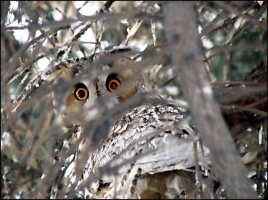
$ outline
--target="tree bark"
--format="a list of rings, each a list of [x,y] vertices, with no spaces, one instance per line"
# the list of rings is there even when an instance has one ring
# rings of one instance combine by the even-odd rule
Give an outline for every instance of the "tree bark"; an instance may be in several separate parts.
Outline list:
[[[213,169],[223,185],[229,198],[247,198],[252,199],[257,197],[252,186],[253,185],[247,177],[247,170],[243,164],[238,152],[221,114],[220,108],[213,98],[212,89],[201,60],[201,45],[197,28],[194,6],[194,2],[169,2],[163,4],[163,10],[164,24],[167,40],[170,46],[172,62],[175,66],[176,75],[179,75],[179,79],[182,91],[189,104],[191,115],[202,140],[206,146],[210,149]]]

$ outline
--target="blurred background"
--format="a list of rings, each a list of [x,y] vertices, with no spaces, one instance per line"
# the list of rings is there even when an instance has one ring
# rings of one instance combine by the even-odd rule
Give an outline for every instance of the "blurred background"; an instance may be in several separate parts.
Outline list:
[[[40,183],[44,169],[57,163],[51,155],[56,146],[53,141],[57,140],[63,132],[63,128],[55,125],[55,116],[51,104],[45,92],[34,97],[34,92],[47,87],[37,77],[56,63],[69,58],[89,56],[93,53],[111,50],[114,46],[127,45],[136,47],[144,52],[143,58],[150,57],[146,50],[155,49],[168,56],[165,62],[146,66],[143,71],[153,89],[166,99],[179,100],[183,98],[177,78],[173,74],[174,69],[168,58],[169,53],[163,51],[166,44],[165,32],[162,19],[163,15],[162,6],[163,2],[127,1],[1,1],[1,194],[2,198],[34,198],[45,197],[49,199],[53,181],[47,183],[41,196],[36,188]],[[267,198],[267,48],[267,3],[263,1],[232,1],[226,2],[203,1],[195,3],[197,26],[200,36],[202,51],[202,59],[208,75],[215,93],[215,97],[221,106],[223,115],[243,160],[250,172],[249,176],[254,182],[254,188],[260,198]],[[74,158],[70,156],[62,166],[62,174],[50,179],[60,178],[60,183],[71,183],[68,167]],[[68,193],[68,187],[63,186],[59,188],[63,194]],[[77,191],[76,198],[82,198],[84,191]],[[218,195],[224,197],[224,190],[220,189]]]

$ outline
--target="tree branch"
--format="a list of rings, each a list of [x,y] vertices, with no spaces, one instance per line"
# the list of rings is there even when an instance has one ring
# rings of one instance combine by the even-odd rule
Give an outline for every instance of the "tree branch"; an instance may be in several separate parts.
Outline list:
[[[236,149],[231,136],[221,115],[219,107],[214,100],[213,97],[211,86],[206,75],[205,69],[202,65],[201,54],[201,47],[198,34],[194,6],[194,2],[170,2],[166,4],[163,4],[163,9],[164,25],[167,39],[171,48],[171,56],[177,72],[180,76],[180,82],[183,87],[182,89],[190,108],[193,119],[202,139],[211,151],[212,164],[216,174],[221,181],[226,191],[229,198],[248,198],[252,199],[257,197],[252,187],[252,185],[246,176],[247,172]]]

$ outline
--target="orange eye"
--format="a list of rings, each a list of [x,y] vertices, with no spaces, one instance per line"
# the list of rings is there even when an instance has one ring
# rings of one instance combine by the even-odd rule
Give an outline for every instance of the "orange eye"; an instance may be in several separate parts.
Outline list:
[[[110,75],[107,79],[106,83],[106,87],[109,92],[113,92],[114,93],[119,91],[120,90],[121,82],[120,83],[119,79],[116,78],[116,75]]]
[[[86,86],[84,84],[80,83],[78,84],[77,84],[75,89],[74,91],[74,95],[76,99],[80,101],[84,101],[88,98],[89,94],[89,93]]]

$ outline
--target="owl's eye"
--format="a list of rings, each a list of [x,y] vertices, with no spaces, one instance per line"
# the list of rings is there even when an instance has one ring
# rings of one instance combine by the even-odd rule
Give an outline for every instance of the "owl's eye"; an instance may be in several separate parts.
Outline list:
[[[80,83],[78,83],[75,87],[74,94],[75,98],[80,101],[84,101],[88,98],[89,94],[89,92],[87,88],[84,84]]]
[[[109,75],[106,81],[106,87],[109,92],[113,92],[114,93],[119,91],[120,89],[121,83],[119,79],[117,78],[115,74],[111,74],[113,75]]]

